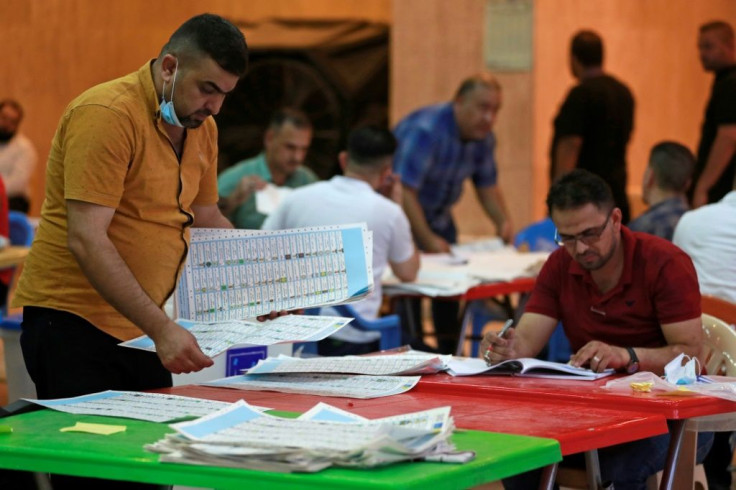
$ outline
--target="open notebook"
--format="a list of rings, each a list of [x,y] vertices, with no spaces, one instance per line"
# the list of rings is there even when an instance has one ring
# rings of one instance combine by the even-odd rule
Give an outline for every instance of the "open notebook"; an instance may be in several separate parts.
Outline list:
[[[483,359],[453,359],[448,362],[448,373],[454,376],[463,376],[483,374],[494,375],[513,375],[567,379],[573,379],[592,380],[611,375],[616,371],[608,369],[598,374],[590,369],[576,367],[566,364],[541,360],[532,358],[521,358],[506,361],[490,366]]]

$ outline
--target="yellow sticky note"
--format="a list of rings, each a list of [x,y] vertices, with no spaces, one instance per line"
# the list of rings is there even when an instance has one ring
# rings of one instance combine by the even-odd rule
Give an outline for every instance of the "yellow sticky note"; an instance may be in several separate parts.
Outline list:
[[[103,435],[108,435],[125,431],[127,426],[119,425],[114,425],[100,424],[77,422],[74,426],[62,428],[59,430],[62,432],[82,432]]]

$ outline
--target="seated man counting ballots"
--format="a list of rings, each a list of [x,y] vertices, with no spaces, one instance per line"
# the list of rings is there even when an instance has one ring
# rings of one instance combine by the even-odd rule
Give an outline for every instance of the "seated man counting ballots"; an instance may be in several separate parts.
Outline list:
[[[702,346],[700,295],[694,266],[686,254],[666,240],[648,234],[631,231],[622,224],[622,211],[615,206],[610,188],[604,180],[588,171],[576,169],[557,180],[550,189],[547,199],[548,211],[557,229],[557,240],[561,247],[552,253],[540,272],[535,287],[516,328],[510,330],[501,338],[494,333],[487,333],[480,347],[486,360],[492,364],[511,358],[534,357],[542,350],[560,320],[574,352],[569,362],[575,366],[584,366],[598,372],[611,368],[627,373],[647,370],[662,375],[665,365],[681,353],[697,356]],[[645,489],[647,478],[664,468],[670,435],[664,435],[600,449],[599,455],[602,480],[613,482],[616,489]],[[536,488],[541,474],[541,470],[515,476],[503,481],[506,489]],[[699,433],[697,461],[703,460],[712,442],[712,433]],[[582,455],[575,455],[562,461],[573,466],[582,463]]]

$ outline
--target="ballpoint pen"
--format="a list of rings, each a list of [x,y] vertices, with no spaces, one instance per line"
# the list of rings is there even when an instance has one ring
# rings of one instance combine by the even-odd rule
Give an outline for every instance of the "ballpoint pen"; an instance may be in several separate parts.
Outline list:
[[[502,328],[497,335],[499,338],[503,338],[507,331],[513,326],[514,320],[509,318],[505,323]],[[490,347],[486,351],[483,357],[486,362],[490,365],[490,360],[489,356],[490,352]]]

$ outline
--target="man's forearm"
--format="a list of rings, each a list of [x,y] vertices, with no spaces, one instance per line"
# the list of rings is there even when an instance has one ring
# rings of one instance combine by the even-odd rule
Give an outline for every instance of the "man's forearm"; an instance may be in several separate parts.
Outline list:
[[[84,274],[100,295],[118,311],[137,326],[154,340],[159,337],[171,322],[159,306],[145,293],[129,268],[119,254],[113,243],[106,237],[95,240],[81,238],[70,240],[70,248]]]
[[[422,250],[432,250],[432,243],[436,236],[429,226],[422,208],[416,196],[416,191],[404,188],[403,196],[404,210],[410,223],[412,231],[417,241],[418,246]]]
[[[553,151],[553,156],[552,169],[553,167],[552,178],[553,181],[576,168],[582,144],[582,137],[578,136],[564,136],[558,141]]]
[[[673,344],[658,348],[641,348],[633,347],[638,357],[641,371],[649,371],[660,375],[664,373],[664,366],[680,354],[683,353],[691,357],[696,357],[699,353],[700,349],[699,347],[686,344]]]
[[[725,170],[736,151],[736,127],[729,130],[719,130],[710,151],[705,167],[696,184],[695,192],[705,194],[713,187]]]
[[[493,186],[485,189],[477,189],[477,194],[484,210],[488,216],[494,223],[499,230],[508,218],[508,213],[503,195],[497,186]]]

